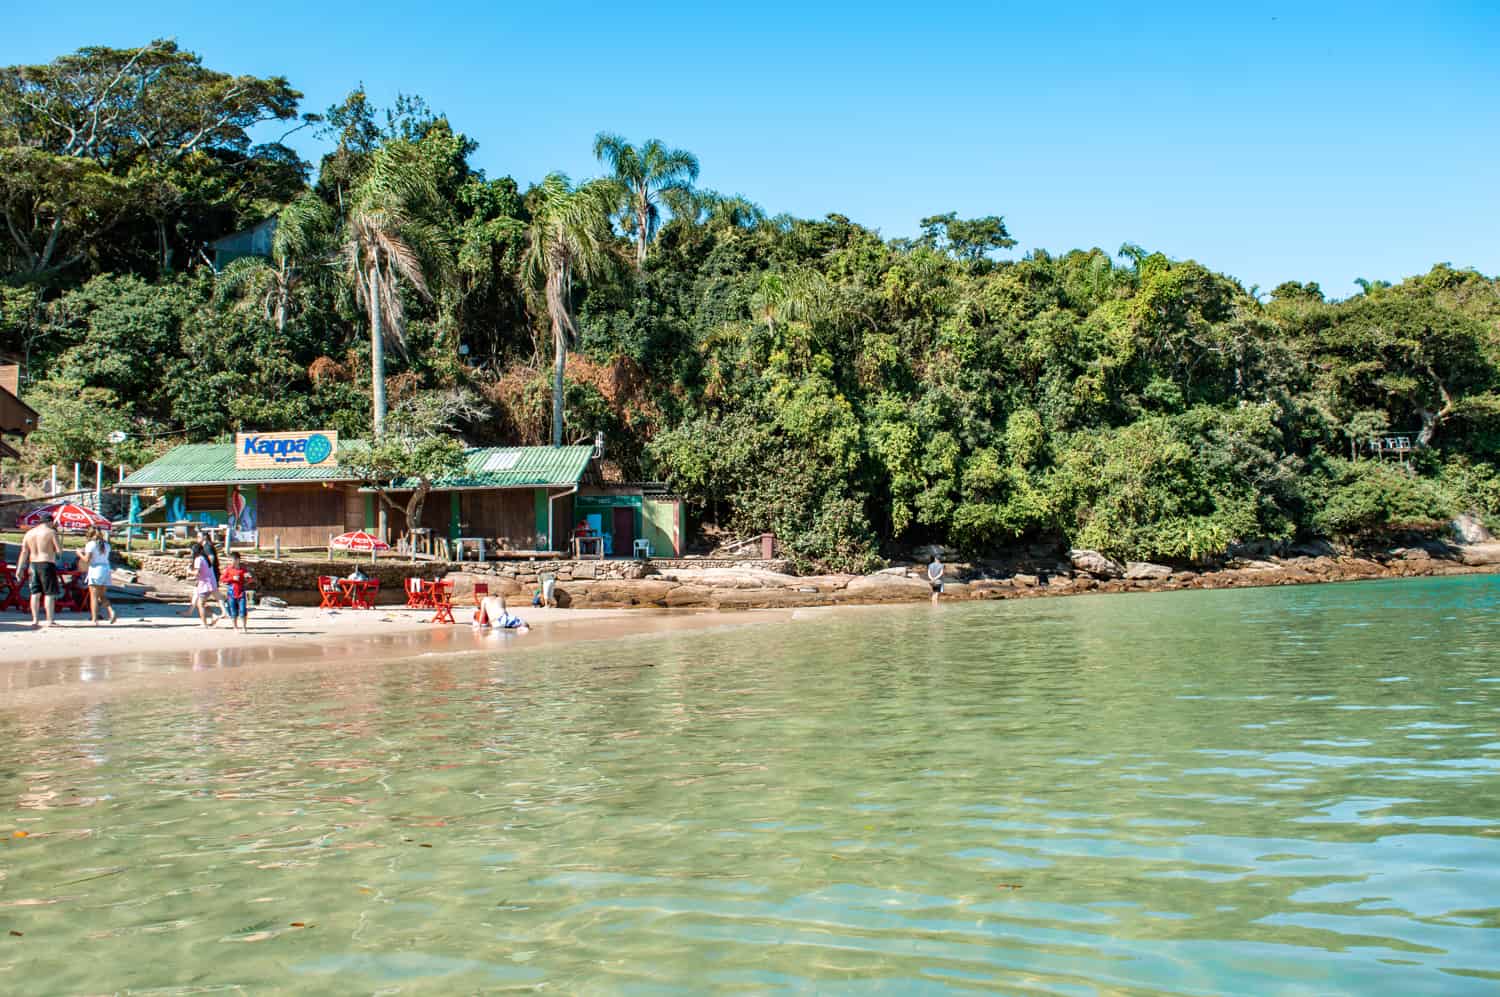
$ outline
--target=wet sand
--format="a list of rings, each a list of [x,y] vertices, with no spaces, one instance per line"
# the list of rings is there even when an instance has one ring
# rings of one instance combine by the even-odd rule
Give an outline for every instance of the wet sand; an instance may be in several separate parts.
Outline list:
[[[279,671],[307,667],[366,668],[417,656],[475,653],[523,653],[572,643],[683,631],[737,627],[827,613],[835,610],[774,610],[742,612],[597,609],[522,609],[519,614],[532,626],[528,633],[499,632],[471,627],[472,609],[455,609],[456,625],[430,624],[432,612],[391,608],[331,611],[302,607],[252,609],[250,633],[233,632],[226,621],[205,630],[196,619],[176,615],[182,605],[121,605],[119,623],[93,626],[85,615],[61,614],[57,628],[31,630],[29,614],[0,613],[0,708],[44,705],[81,696],[89,698],[183,684],[248,681]]]

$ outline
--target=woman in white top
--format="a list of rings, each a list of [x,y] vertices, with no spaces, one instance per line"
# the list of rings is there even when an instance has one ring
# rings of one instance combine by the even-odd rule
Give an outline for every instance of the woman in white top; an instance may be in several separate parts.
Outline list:
[[[202,626],[213,627],[225,614],[225,608],[220,598],[217,587],[217,575],[202,544],[195,542],[191,548],[193,571],[196,582],[192,605],[197,610]],[[210,620],[209,615],[209,601],[213,602],[218,606],[219,615]]]
[[[107,589],[111,582],[111,549],[106,536],[98,528],[91,528],[87,534],[87,541],[83,554],[86,567],[86,580],[90,596],[90,613],[93,624],[97,626],[101,609],[108,612],[108,622],[114,624],[118,617],[107,596]]]

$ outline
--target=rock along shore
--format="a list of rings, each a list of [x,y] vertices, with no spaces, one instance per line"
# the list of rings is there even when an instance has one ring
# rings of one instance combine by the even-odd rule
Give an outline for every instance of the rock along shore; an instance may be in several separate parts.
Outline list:
[[[444,577],[454,583],[454,603],[470,604],[476,583],[525,606],[539,587],[542,575],[552,574],[559,606],[606,609],[630,607],[731,610],[920,602],[931,597],[924,564],[897,565],[869,575],[836,574],[807,576],[791,575],[785,562],[670,562],[620,561],[528,561],[455,564],[384,561],[363,568],[382,580],[382,603],[402,602],[404,577]],[[1500,543],[1456,545],[1433,541],[1371,553],[1325,553],[1290,557],[1232,558],[1211,569],[1196,570],[1138,562],[1120,564],[1089,551],[1074,551],[1069,559],[1033,559],[1009,562],[948,563],[945,568],[943,601],[1028,598],[1074,594],[1249,587],[1494,572],[1500,572]],[[316,575],[348,573],[350,562],[270,561],[251,557],[248,565],[264,585],[262,591],[294,603],[315,602]],[[168,555],[147,557],[142,567],[155,576],[187,577],[186,560]]]

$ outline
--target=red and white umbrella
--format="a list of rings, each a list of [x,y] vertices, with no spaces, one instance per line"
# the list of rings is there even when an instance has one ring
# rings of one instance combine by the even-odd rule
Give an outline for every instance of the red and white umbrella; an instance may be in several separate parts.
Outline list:
[[[36,508],[17,520],[18,527],[29,528],[50,520],[61,530],[73,532],[83,532],[90,528],[111,529],[112,523],[106,518],[92,510],[73,504],[58,504],[54,503]]]
[[[334,538],[331,542],[332,548],[341,550],[369,552],[376,551],[387,551],[391,549],[389,544],[364,531],[351,531]]]

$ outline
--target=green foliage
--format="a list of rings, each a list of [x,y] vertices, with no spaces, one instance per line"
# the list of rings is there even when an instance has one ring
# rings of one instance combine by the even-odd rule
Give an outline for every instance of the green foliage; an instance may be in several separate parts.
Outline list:
[[[36,383],[24,395],[24,400],[38,412],[38,427],[27,439],[23,452],[27,469],[40,478],[54,464],[65,467],[77,462],[88,463],[99,460],[109,465],[135,464],[146,455],[140,442],[130,438],[120,445],[108,442],[112,433],[127,431],[131,425],[129,415],[113,391],[103,388],[86,386],[76,381],[55,379]]]
[[[575,184],[557,173],[528,188],[473,168],[474,142],[416,96],[380,109],[359,86],[323,116],[327,148],[313,186],[288,148],[250,141],[257,123],[296,120],[300,96],[283,78],[226,75],[166,41],[135,48],[87,48],[47,64],[0,70],[0,352],[24,358],[44,427],[24,444],[27,467],[90,458],[112,428],[149,440],[213,439],[239,429],[331,427],[352,438],[371,434],[374,343],[388,344],[392,410],[387,439],[357,459],[370,479],[430,481],[453,466],[459,428],[484,444],[582,438],[600,430],[620,472],[665,478],[704,523],[740,536],[772,529],[803,566],[863,569],[879,554],[935,542],[976,556],[1037,539],[1098,548],[1119,557],[1196,560],[1241,541],[1362,533],[1441,520],[1457,510],[1500,515],[1500,281],[1445,265],[1394,285],[1370,279],[1349,300],[1329,300],[1317,285],[1287,281],[1264,297],[1199,264],[1129,245],[1000,258],[1016,244],[1002,217],[921,217],[918,238],[889,240],[837,213],[813,220],[770,214],[741,198],[696,189],[700,164],[689,152],[601,133],[594,148],[609,177]],[[274,216],[271,253],[213,272],[203,246]],[[1368,439],[1391,431],[1418,438],[1421,452],[1404,467],[1372,459]],[[70,129],[101,98],[112,110],[103,133]],[[145,457],[134,442],[107,452],[127,463]]]
[[[1351,461],[1341,458],[1333,458],[1326,461],[1320,472],[1309,481],[1314,507],[1309,523],[1322,534],[1339,537],[1357,537],[1363,534],[1393,528],[1431,528],[1447,520],[1462,509],[1437,481],[1422,477],[1400,464],[1372,461]]]

